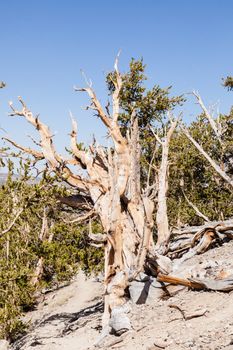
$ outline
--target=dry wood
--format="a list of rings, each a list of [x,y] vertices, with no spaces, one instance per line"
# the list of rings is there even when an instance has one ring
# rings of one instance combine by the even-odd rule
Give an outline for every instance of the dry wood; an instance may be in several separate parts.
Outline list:
[[[24,210],[24,208],[20,208],[15,215],[12,221],[11,221],[6,229],[0,232],[0,237],[4,236],[4,235],[10,231],[15,224],[18,219],[23,212]]]
[[[125,292],[129,282],[129,277],[142,269],[148,252],[153,251],[154,245],[152,237],[154,203],[145,194],[140,187],[140,152],[138,132],[138,124],[136,111],[133,111],[131,120],[132,124],[131,131],[125,138],[122,134],[118,122],[119,108],[120,104],[119,97],[122,83],[120,74],[117,65],[118,58],[115,63],[116,81],[114,81],[115,89],[112,98],[112,115],[105,113],[90,83],[86,88],[78,89],[87,93],[92,101],[89,107],[94,110],[106,128],[113,141],[113,146],[106,149],[99,146],[95,141],[88,149],[82,150],[77,146],[77,124],[72,116],[71,147],[73,160],[66,160],[56,152],[53,142],[53,138],[48,126],[41,122],[38,117],[33,115],[21,98],[19,100],[22,106],[22,110],[16,110],[10,102],[12,111],[11,115],[23,117],[39,131],[41,152],[37,153],[29,149],[20,146],[22,150],[37,158],[44,158],[50,169],[79,191],[78,197],[59,198],[61,203],[96,213],[99,217],[103,226],[104,235],[94,235],[90,232],[89,237],[94,245],[100,246],[104,243],[105,255],[105,309],[103,319],[103,329],[109,331],[109,325],[119,333],[121,328],[129,328],[130,324],[125,307],[126,302]],[[85,175],[74,174],[67,164],[74,164],[85,171]],[[82,219],[88,219],[89,213],[82,214]],[[13,145],[18,147],[18,143]]]
[[[202,109],[204,113],[204,114],[208,120],[210,124],[210,125],[218,139],[221,145],[222,143],[222,127],[218,120],[215,120],[206,107],[201,97],[198,92],[194,91],[193,90],[193,94],[196,98],[198,102],[198,103]]]
[[[208,217],[201,212],[195,204],[190,201],[182,189],[182,192],[184,196],[184,197],[187,202],[193,209],[197,215],[198,216],[205,220],[207,222],[209,222],[210,221]]]
[[[228,292],[233,290],[233,275],[223,279],[216,280],[206,279],[200,279],[194,278],[190,279],[190,282],[193,283],[199,283],[201,284],[203,288],[205,288],[209,290],[220,291],[224,292]]]
[[[87,93],[91,101],[89,108],[93,110],[107,129],[107,133],[111,138],[112,144],[107,148],[99,146],[96,141],[87,149],[81,149],[78,145],[77,140],[78,126],[71,114],[72,130],[70,136],[70,143],[72,159],[66,159],[57,153],[53,143],[53,137],[47,125],[41,122],[29,109],[20,96],[19,101],[22,106],[22,110],[16,110],[10,102],[12,111],[11,115],[23,117],[36,128],[40,135],[39,152],[19,145],[13,141],[7,140],[20,150],[29,154],[37,160],[44,159],[50,170],[59,176],[76,190],[76,197],[58,198],[62,203],[84,211],[77,220],[88,220],[93,215],[98,215],[101,222],[104,234],[93,234],[90,227],[89,238],[96,247],[104,246],[105,256],[105,305],[103,319],[103,332],[101,339],[112,330],[119,334],[131,327],[128,315],[127,290],[129,283],[138,273],[146,268],[158,274],[158,281],[169,283],[180,284],[193,288],[201,289],[205,288],[202,282],[183,279],[165,274],[170,273],[172,268],[171,260],[163,255],[168,252],[171,231],[169,227],[167,212],[168,169],[169,163],[169,143],[179,120],[170,120],[170,126],[161,139],[155,132],[155,138],[162,149],[162,159],[154,184],[150,185],[150,173],[146,189],[141,188],[140,179],[140,152],[137,110],[132,110],[130,132],[123,136],[118,120],[120,111],[120,93],[122,85],[122,78],[118,68],[118,56],[115,63],[115,73],[113,83],[115,87],[112,97],[112,114],[109,107],[103,108],[90,83],[85,88],[75,89]],[[224,223],[213,226],[210,222],[208,225],[193,231],[195,235],[178,244],[179,254],[189,250],[195,254],[205,251],[215,239],[224,233],[233,234],[230,232],[233,228],[231,224],[226,227]],[[154,225],[155,193],[157,197],[157,206],[156,221],[158,236],[158,240],[155,247],[152,234]],[[34,280],[38,280],[43,267],[43,261],[39,260]],[[221,170],[201,148],[202,154],[210,161],[217,171]],[[71,170],[70,165],[75,165],[78,169],[76,174]],[[174,254],[178,253],[174,246],[170,245],[170,251]],[[224,172],[221,176],[231,182]],[[177,233],[186,233],[182,230]],[[149,172],[151,172],[152,162]]]
[[[9,138],[3,137],[2,139],[8,142],[25,153],[28,154],[32,155],[36,160],[40,160],[44,159],[44,156],[42,152],[39,152],[35,150],[33,150],[30,148],[24,147],[15,142]]]
[[[192,137],[187,128],[186,128],[182,126],[181,127],[184,133],[187,137],[193,144],[198,150],[206,159],[213,168],[228,184],[233,187],[233,180],[227,173],[223,171],[219,165],[212,159],[198,142]]]
[[[178,119],[174,120],[171,120],[171,124],[169,129],[165,136],[162,139],[152,130],[156,139],[162,148],[162,159],[158,174],[158,187],[157,206],[156,221],[158,233],[157,234],[158,236],[156,246],[156,250],[161,254],[165,254],[167,250],[170,237],[170,233],[167,212],[167,202],[168,178],[168,165],[169,145],[172,135],[174,132],[178,122]]]
[[[233,229],[233,219],[227,219],[229,220],[217,221],[210,221],[200,226],[189,226],[179,229],[172,229],[172,233],[175,235],[183,235],[194,234],[199,231],[208,228],[214,228],[218,230],[220,232],[224,232]]]
[[[11,116],[21,116],[23,117],[38,130],[41,138],[40,143],[44,159],[47,161],[51,169],[52,170],[59,175],[68,183],[72,186],[78,187],[84,191],[87,190],[86,181],[82,177],[78,175],[74,175],[65,163],[65,160],[61,156],[56,153],[53,143],[52,139],[52,135],[49,130],[48,126],[43,123],[39,120],[38,116],[34,117],[32,112],[30,111],[20,96],[18,99],[22,106],[22,111],[17,110],[13,107],[13,103],[11,101],[9,104],[12,110]],[[30,150],[30,154],[34,156],[37,159],[35,156],[34,151]],[[27,151],[27,148],[20,147],[21,150]],[[14,147],[18,147],[16,143]]]
[[[33,276],[31,279],[31,282],[32,286],[36,286],[39,282],[42,276],[44,269],[44,261],[43,257],[40,257],[38,260]]]
[[[176,269],[185,261],[189,259],[195,255],[203,253],[217,240],[221,242],[226,237],[229,239],[233,239],[233,234],[232,230],[233,226],[233,220],[227,220],[225,221],[213,222],[209,222],[202,226],[197,226],[186,228],[182,232],[182,237],[180,234],[170,243],[168,255],[171,259],[177,258],[173,265],[174,269]],[[188,238],[187,235],[191,235]]]
[[[52,242],[53,238],[53,234],[52,229],[51,231],[53,225],[50,225],[50,234],[49,231],[48,219],[47,216],[46,207],[44,207],[41,230],[39,235],[39,239],[43,242],[44,241]],[[32,286],[37,286],[40,281],[44,271],[44,258],[41,256],[38,260],[35,270],[31,279],[31,282]]]
[[[177,309],[181,313],[184,320],[191,320],[191,319],[203,316],[207,313],[207,309],[203,309],[197,310],[193,313],[191,314],[186,314],[186,312],[179,306],[175,304],[169,304],[168,306],[171,308]],[[174,320],[175,319],[171,320],[174,321]]]
[[[192,288],[197,289],[203,289],[203,285],[201,282],[192,280],[191,282],[189,279],[186,279],[175,276],[159,274],[156,279],[160,282],[162,282],[175,285],[181,285]]]
[[[69,224],[72,223],[85,223],[86,221],[91,219],[92,218],[96,217],[95,211],[93,209],[87,212],[84,212],[84,214],[82,213],[78,215],[77,214],[75,219],[69,220],[63,219],[64,222]]]
[[[169,283],[167,284],[181,285],[192,288],[197,289],[207,289],[209,290],[226,292],[233,290],[233,275],[228,277],[224,279],[218,280],[190,278],[186,279],[175,276],[158,274],[157,279],[160,282]]]

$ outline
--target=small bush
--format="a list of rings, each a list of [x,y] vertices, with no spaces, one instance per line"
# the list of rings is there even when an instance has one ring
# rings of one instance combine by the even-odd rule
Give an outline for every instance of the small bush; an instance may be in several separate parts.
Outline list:
[[[0,291],[0,338],[14,339],[25,330],[25,326],[20,319],[21,314],[35,306],[35,292],[70,279],[81,268],[87,273],[101,269],[102,251],[89,246],[87,238],[88,229],[86,224],[82,225],[68,222],[74,217],[75,213],[62,207],[56,197],[63,195],[70,194],[68,189],[51,179],[46,177],[34,184],[33,178],[28,175],[28,164],[22,164],[20,169],[21,175],[17,177],[13,176],[12,164],[9,162],[9,172],[7,180],[0,188]],[[33,285],[32,280],[35,275],[36,269],[39,259],[43,260],[43,270],[38,282]],[[94,222],[93,231],[101,229],[98,224]]]

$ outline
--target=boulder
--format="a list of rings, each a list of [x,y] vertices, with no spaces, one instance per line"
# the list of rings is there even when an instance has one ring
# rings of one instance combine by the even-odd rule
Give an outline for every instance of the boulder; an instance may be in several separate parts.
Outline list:
[[[129,291],[131,300],[136,304],[152,304],[154,303],[156,299],[160,299],[164,293],[162,287],[161,283],[159,282],[154,278],[145,274],[141,273],[136,280],[132,281],[129,287]]]

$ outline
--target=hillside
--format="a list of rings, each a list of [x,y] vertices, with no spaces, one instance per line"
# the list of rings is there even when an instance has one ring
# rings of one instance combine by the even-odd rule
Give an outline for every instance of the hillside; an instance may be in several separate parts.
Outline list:
[[[108,336],[100,345],[101,349],[157,350],[161,349],[174,350],[192,349],[215,350],[225,349],[229,350],[233,349],[233,292],[227,293],[189,290],[182,287],[174,287],[170,296],[164,292],[159,301],[157,297],[160,291],[152,286],[149,294],[148,303],[139,305],[132,304],[130,313],[133,329],[121,336]],[[102,285],[96,278],[87,278],[80,272],[77,277],[71,284],[56,291],[44,295],[36,310],[26,314],[25,319],[31,323],[29,333],[11,346],[10,350],[60,350],[64,349],[75,350],[88,350],[94,349],[93,345],[100,333],[101,327],[101,315],[103,307],[101,294],[103,290]],[[197,275],[207,276],[214,278],[233,274],[233,242],[229,242],[220,247],[210,250],[202,255],[194,257],[187,262],[185,267],[190,276]]]

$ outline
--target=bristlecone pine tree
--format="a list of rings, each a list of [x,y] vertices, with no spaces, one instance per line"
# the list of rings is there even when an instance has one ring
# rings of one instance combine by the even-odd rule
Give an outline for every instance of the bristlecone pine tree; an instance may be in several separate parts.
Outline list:
[[[206,287],[199,281],[190,281],[182,280],[171,275],[173,268],[172,262],[168,255],[170,249],[170,257],[180,257],[192,247],[192,254],[199,253],[206,250],[216,235],[216,226],[206,225],[200,232],[196,229],[197,234],[183,244],[178,240],[169,245],[171,233],[168,222],[167,205],[169,150],[172,138],[175,134],[179,119],[169,115],[162,133],[155,130],[147,123],[142,127],[142,116],[149,111],[135,102],[127,111],[128,120],[123,118],[122,109],[127,110],[127,94],[122,94],[123,88],[127,88],[127,81],[119,71],[117,58],[114,68],[114,72],[109,75],[108,80],[111,85],[112,109],[110,114],[110,106],[103,108],[90,83],[84,88],[75,90],[86,92],[89,96],[91,103],[88,108],[93,109],[106,128],[113,145],[107,148],[99,145],[95,142],[87,149],[80,148],[77,142],[77,124],[72,118],[71,147],[72,158],[64,159],[56,152],[49,127],[30,111],[24,101],[19,97],[22,109],[17,111],[11,102],[12,116],[21,116],[34,126],[40,134],[40,151],[24,147],[10,140],[11,143],[22,151],[31,155],[37,160],[45,159],[50,169],[78,191],[78,195],[65,199],[65,203],[81,207],[88,203],[88,210],[97,214],[101,222],[104,234],[93,234],[90,229],[89,239],[97,246],[104,246],[105,256],[105,309],[103,317],[103,334],[108,333],[111,329],[117,333],[130,329],[130,321],[127,315],[128,309],[128,297],[127,288],[132,280],[136,278],[139,273],[144,272],[158,276],[158,280],[173,283],[178,283],[199,288]],[[140,141],[144,132],[149,133],[151,142],[155,151],[159,152],[160,163],[154,170],[153,165],[153,156],[148,168],[148,176],[141,172],[141,163],[146,157],[142,154]],[[232,180],[226,173],[203,149],[192,137],[188,131],[183,126],[183,132],[221,177],[232,187]],[[222,135],[218,124],[211,117],[209,121],[220,143]],[[223,234],[232,227],[232,220],[228,226],[223,225],[217,230]],[[74,173],[68,165],[74,165],[86,171]],[[157,229],[157,238],[155,243],[153,237],[155,221]],[[202,102],[197,94],[198,101],[204,109]],[[142,91],[134,90],[135,96]],[[181,101],[173,100],[173,105]],[[148,93],[147,100],[152,97]],[[153,182],[151,178],[152,172],[154,176]],[[82,214],[87,217],[88,213]]]

